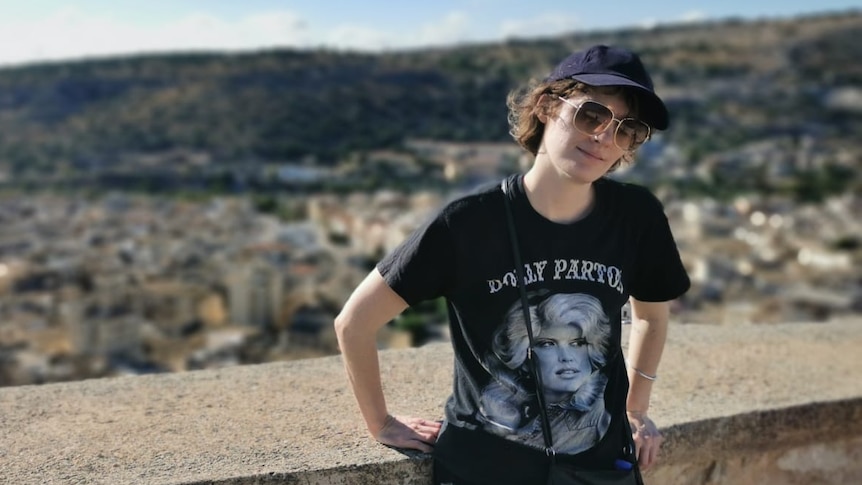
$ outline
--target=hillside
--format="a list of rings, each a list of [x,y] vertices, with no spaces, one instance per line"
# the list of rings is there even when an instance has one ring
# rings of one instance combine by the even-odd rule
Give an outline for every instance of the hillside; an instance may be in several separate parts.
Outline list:
[[[798,145],[805,136],[838,147],[850,147],[850,157],[858,166],[858,141],[862,135],[862,43],[862,10],[799,18],[762,21],[729,21],[591,33],[554,38],[371,55],[346,52],[278,50],[237,55],[204,54],[149,56],[39,65],[0,70],[0,174],[5,182],[54,183],[105,173],[135,173],[144,168],[187,173],[224,173],[232,167],[310,160],[329,167],[358,151],[400,147],[405,138],[461,141],[507,141],[505,95],[516,85],[547,72],[554,62],[572,50],[596,43],[622,44],[637,50],[654,74],[658,91],[667,98],[672,115],[672,129],[662,138],[693,166],[740,146],[766,140],[781,140]],[[176,153],[191,154],[176,165]]]

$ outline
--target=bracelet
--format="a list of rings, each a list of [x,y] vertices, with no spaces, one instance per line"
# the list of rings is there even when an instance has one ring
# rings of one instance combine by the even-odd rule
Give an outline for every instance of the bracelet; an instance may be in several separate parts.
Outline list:
[[[634,367],[629,367],[633,370],[639,375],[645,379],[649,381],[656,381],[658,377],[657,375],[649,375]]]

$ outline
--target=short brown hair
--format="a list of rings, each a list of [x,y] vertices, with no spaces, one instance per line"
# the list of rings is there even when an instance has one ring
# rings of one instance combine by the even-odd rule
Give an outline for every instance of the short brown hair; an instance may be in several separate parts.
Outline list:
[[[558,96],[563,97],[568,97],[575,93],[587,94],[594,92],[611,95],[621,94],[630,111],[629,116],[638,117],[640,103],[636,94],[632,90],[622,86],[593,86],[569,79],[557,81],[547,82],[534,82],[519,90],[512,91],[507,98],[509,129],[510,135],[527,151],[536,156],[540,147],[546,124],[540,120],[539,115],[553,116],[560,105],[555,102]],[[632,163],[634,159],[634,150],[625,152],[621,160]],[[617,169],[622,162],[618,161],[611,167],[610,171]]]

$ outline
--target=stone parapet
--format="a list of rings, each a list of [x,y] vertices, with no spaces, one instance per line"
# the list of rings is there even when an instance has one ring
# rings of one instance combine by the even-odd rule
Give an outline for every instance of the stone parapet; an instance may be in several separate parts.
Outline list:
[[[0,483],[21,484],[302,484],[430,484],[430,459],[419,453],[406,453],[377,444],[365,432],[338,356],[299,361],[170,374],[126,377],[36,386],[0,388]],[[661,464],[647,474],[649,484],[743,484],[862,483],[862,381],[861,376],[862,318],[825,323],[760,326],[673,325],[653,397],[651,414],[666,435]],[[435,344],[415,349],[381,352],[381,365],[390,411],[439,419],[451,385],[452,352],[447,344]]]

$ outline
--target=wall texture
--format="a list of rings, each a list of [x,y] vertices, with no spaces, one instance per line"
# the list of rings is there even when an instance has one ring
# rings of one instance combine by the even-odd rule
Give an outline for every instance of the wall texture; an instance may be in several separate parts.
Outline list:
[[[366,434],[346,381],[339,356],[319,359],[163,375],[117,378],[38,386],[0,388],[0,483],[31,484],[363,484],[429,484],[429,461],[426,455],[399,451],[377,444]],[[862,484],[862,381],[859,377],[862,322],[862,318],[828,323],[757,326],[673,325],[654,392],[651,414],[666,435],[661,464],[646,475],[650,484]],[[435,344],[416,349],[381,352],[381,365],[391,413],[439,418],[451,383],[452,354],[447,344]]]

